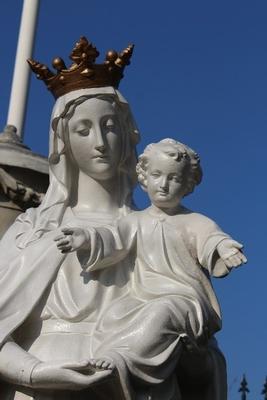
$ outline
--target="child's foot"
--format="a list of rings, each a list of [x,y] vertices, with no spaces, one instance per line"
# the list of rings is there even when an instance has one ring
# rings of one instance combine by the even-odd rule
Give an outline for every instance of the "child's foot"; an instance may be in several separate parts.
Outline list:
[[[100,359],[90,359],[89,362],[90,367],[91,367],[97,371],[109,370],[113,370],[115,369],[115,365],[114,364],[111,360],[103,358],[98,358]]]

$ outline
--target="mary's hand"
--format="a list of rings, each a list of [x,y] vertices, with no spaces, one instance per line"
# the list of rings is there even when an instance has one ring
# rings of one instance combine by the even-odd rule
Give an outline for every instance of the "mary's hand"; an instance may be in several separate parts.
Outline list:
[[[72,361],[58,362],[42,362],[36,365],[32,372],[31,379],[31,387],[35,389],[69,390],[79,391],[86,388],[102,379],[108,378],[112,373],[112,371],[108,370],[97,372],[91,368],[91,366],[88,360],[77,362]]]
[[[231,239],[226,239],[224,240],[218,244],[217,249],[219,255],[222,259],[227,267],[230,268],[234,268],[239,266],[247,262],[247,259],[241,250],[243,247],[243,245],[236,241]]]

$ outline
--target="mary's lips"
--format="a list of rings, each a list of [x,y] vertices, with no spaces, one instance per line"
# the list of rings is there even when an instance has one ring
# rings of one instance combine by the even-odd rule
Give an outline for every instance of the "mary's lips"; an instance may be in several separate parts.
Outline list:
[[[103,154],[99,154],[92,157],[94,159],[108,159],[108,156]]]

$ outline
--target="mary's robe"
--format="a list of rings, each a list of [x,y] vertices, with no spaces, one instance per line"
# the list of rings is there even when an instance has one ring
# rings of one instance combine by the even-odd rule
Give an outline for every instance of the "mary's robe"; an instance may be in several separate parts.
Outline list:
[[[63,254],[57,249],[54,239],[61,231],[61,227],[45,232],[41,237],[22,249],[17,245],[25,227],[25,216],[21,216],[9,230],[2,241],[0,251],[5,255],[0,262],[0,346],[4,345],[6,341],[15,341],[19,346],[13,354],[14,358],[10,360],[0,356],[0,373],[6,380],[6,375],[17,376],[22,385],[29,385],[31,371],[38,361],[77,360],[88,358],[97,357],[101,345],[94,336],[97,321],[111,302],[117,300],[128,292],[127,286],[129,279],[129,270],[123,265],[119,265],[101,271],[96,274],[83,271],[77,253]],[[111,217],[105,214],[87,214],[77,218],[68,207],[65,213],[61,226],[81,227],[89,230],[93,227],[99,228],[105,226],[106,232],[112,232],[113,221]],[[43,392],[13,385],[5,384],[0,382],[1,400],[43,399]],[[60,392],[45,394],[45,398],[51,400],[61,398],[65,400],[75,398],[84,399],[93,394],[83,393]],[[99,243],[95,243],[95,251],[91,254],[96,260],[105,256]],[[28,219],[33,219],[35,210],[29,210]],[[125,261],[127,266],[130,267],[129,262]],[[100,399],[96,393],[95,398]],[[109,248],[107,242],[105,248]]]

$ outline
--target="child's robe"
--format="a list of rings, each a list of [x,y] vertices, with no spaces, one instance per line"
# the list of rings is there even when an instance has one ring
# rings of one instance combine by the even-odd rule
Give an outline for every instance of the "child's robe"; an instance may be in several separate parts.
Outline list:
[[[144,211],[132,213],[118,222],[117,233],[112,232],[110,240],[105,229],[96,233],[99,237],[97,255],[92,250],[90,261],[84,259],[84,268],[88,271],[98,271],[103,268],[110,268],[126,255],[132,254],[134,264],[129,291],[124,298],[112,303],[98,323],[96,333],[103,355],[109,355],[114,359],[114,351],[121,359],[122,365],[121,372],[126,382],[125,369],[138,380],[151,384],[166,381],[165,389],[176,391],[169,378],[174,370],[181,350],[181,338],[186,334],[200,344],[206,345],[213,335],[221,326],[220,309],[208,275],[225,276],[229,271],[224,262],[220,259],[216,249],[218,244],[229,237],[211,219],[181,207],[178,215],[170,216],[157,213],[152,206]]]

